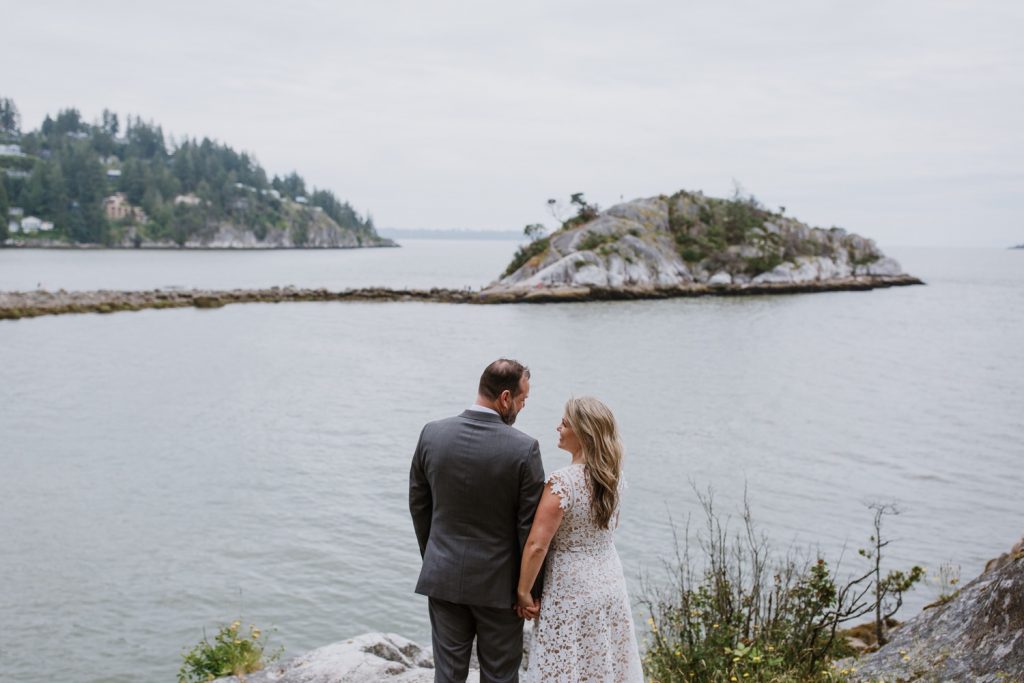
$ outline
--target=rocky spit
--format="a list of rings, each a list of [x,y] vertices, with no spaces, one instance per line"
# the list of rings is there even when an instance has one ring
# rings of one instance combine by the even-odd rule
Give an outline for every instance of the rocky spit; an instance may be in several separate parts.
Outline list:
[[[85,291],[55,291],[0,292],[0,320],[74,313],[108,313],[149,309],[192,307],[199,308],[217,308],[228,304],[302,302],[404,302],[413,301],[456,304],[493,304],[548,303],[677,298],[681,297],[770,295],[841,291],[856,291],[924,283],[910,275],[891,276],[860,276],[822,281],[745,284],[716,284],[694,283],[658,287],[636,286],[615,287],[582,285],[532,288],[497,286],[480,290],[435,288],[427,290],[394,289],[373,287],[338,291],[284,287],[261,289],[211,290]]]

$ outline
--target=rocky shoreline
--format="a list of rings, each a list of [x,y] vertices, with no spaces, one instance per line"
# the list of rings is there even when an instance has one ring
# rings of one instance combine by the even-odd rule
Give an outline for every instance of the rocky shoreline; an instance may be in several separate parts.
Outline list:
[[[595,287],[581,286],[524,288],[496,286],[480,290],[435,288],[424,290],[374,287],[342,290],[283,288],[220,290],[77,291],[55,291],[0,292],[0,321],[49,315],[80,313],[106,313],[171,308],[218,308],[228,304],[343,301],[354,302],[406,302],[413,301],[456,304],[490,304],[557,303],[678,298],[710,296],[745,296],[869,290],[879,288],[925,284],[920,279],[906,275],[890,276],[867,276],[800,282],[745,284],[718,284],[692,283],[663,287]]]
[[[129,243],[108,245],[89,243],[75,243],[44,239],[9,239],[2,244],[3,249],[34,249],[82,251],[114,250],[118,251],[141,250],[168,251],[264,251],[285,250],[292,251],[315,250],[340,250],[386,248],[401,248],[398,244],[390,240],[367,244],[344,244],[325,246],[293,246],[264,243],[249,244],[243,243],[215,243],[203,244],[190,242],[180,245],[170,241],[146,241],[138,245]]]
[[[894,630],[891,642],[860,655],[835,662],[831,668],[852,683],[928,681],[972,681],[980,683],[1000,683],[1006,681],[1024,681],[1024,538],[1008,551],[987,564],[983,573],[949,598],[925,607],[923,611]],[[316,649],[241,678],[232,676],[217,679],[216,683],[316,683],[381,682],[428,683],[434,680],[432,651],[399,635],[387,633],[367,633]],[[524,670],[529,660],[533,624],[526,622],[524,632]],[[480,673],[474,657],[467,683],[480,681]]]

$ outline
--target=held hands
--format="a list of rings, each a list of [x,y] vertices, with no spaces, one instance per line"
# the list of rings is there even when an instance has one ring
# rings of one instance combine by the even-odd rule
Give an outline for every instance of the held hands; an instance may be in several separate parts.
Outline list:
[[[540,609],[540,600],[534,600],[531,594],[528,592],[524,594],[522,593],[517,593],[517,603],[514,609],[519,617],[523,619],[532,620],[538,617]]]

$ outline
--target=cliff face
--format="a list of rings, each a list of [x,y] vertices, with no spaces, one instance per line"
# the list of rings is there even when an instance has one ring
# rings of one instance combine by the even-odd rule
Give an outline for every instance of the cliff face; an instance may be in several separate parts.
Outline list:
[[[613,288],[670,288],[697,284],[711,286],[815,283],[855,278],[882,278],[903,276],[899,263],[884,256],[872,241],[838,228],[813,228],[795,219],[767,211],[751,199],[721,200],[683,191],[674,195],[639,199],[611,207],[588,222],[567,227],[520,252],[515,268],[493,285],[499,288],[526,289],[572,287]]]
[[[270,228],[260,235],[250,228],[226,221],[215,223],[180,245],[185,248],[228,248],[251,249],[304,248],[349,248],[383,246],[397,246],[394,241],[379,236],[362,234],[343,228],[321,212],[312,212],[309,216],[293,219],[287,225]],[[171,240],[156,240],[141,239],[134,230],[129,229],[114,245],[120,247],[175,247],[179,245]]]
[[[868,683],[879,680],[892,681],[971,681],[977,683],[995,683],[1003,681],[1024,681],[1024,552],[1019,544],[1011,553],[990,564],[991,568],[966,586],[948,602],[927,609],[895,631],[891,641],[876,652],[841,664],[857,668],[850,681]]]

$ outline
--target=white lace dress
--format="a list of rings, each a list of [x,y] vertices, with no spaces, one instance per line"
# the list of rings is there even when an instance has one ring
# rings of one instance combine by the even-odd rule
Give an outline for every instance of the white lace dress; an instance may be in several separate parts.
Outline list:
[[[599,528],[592,519],[590,486],[583,465],[570,465],[551,474],[547,481],[558,496],[565,515],[551,543],[545,570],[540,614],[534,629],[525,679],[526,683],[573,682],[642,683],[643,677],[635,631],[621,563],[613,542],[613,530]],[[610,526],[617,526],[617,511]]]

